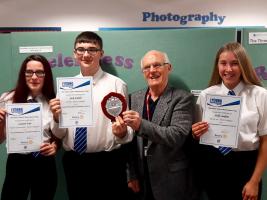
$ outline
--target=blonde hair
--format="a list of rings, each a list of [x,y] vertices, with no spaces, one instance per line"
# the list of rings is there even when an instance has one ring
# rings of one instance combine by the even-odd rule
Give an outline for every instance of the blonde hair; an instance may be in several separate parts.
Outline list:
[[[250,59],[244,47],[240,44],[236,42],[230,42],[221,47],[218,51],[215,59],[214,66],[210,81],[209,82],[209,87],[215,85],[219,84],[223,81],[219,74],[218,65],[219,58],[222,53],[227,51],[233,53],[238,61],[241,72],[241,79],[245,84],[262,86],[260,79],[257,76]]]

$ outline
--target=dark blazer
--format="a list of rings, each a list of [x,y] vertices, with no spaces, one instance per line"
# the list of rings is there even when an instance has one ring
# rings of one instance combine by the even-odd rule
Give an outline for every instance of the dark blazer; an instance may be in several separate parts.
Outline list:
[[[133,177],[137,176],[141,182],[141,186],[144,179],[144,164],[143,159],[147,158],[149,175],[153,193],[156,200],[191,200],[193,192],[192,174],[189,165],[189,160],[186,151],[186,142],[191,130],[192,121],[193,99],[193,95],[185,91],[169,86],[167,86],[160,98],[155,109],[151,122],[147,120],[142,119],[139,131],[138,131],[132,143],[135,147],[137,158],[137,173],[134,172],[132,167],[129,173]],[[131,109],[137,111],[142,117],[146,93],[147,89],[144,89],[133,93],[130,97]],[[144,158],[143,147],[143,138],[148,138],[148,144],[147,157]],[[142,187],[143,193],[145,189]]]

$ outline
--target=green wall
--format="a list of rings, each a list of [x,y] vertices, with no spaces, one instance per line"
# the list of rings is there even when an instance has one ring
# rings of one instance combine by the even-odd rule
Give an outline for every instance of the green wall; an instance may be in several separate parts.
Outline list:
[[[11,39],[10,34],[3,34],[1,35],[0,36],[0,72],[1,70],[0,77],[1,82],[0,87],[0,94],[4,91],[9,90],[12,86],[12,82],[11,77],[13,76],[11,68]],[[0,147],[0,192],[1,194],[2,187],[2,183],[4,179],[5,173],[6,154],[6,150],[5,143],[3,143]]]
[[[153,49],[158,49],[167,52],[173,65],[173,72],[171,77],[171,81],[178,86],[187,89],[204,89],[207,85],[207,79],[210,75],[214,57],[217,50],[223,43],[235,40],[235,29],[195,29],[191,30],[164,30],[142,31],[121,31],[99,32],[102,37],[104,42],[105,58],[102,60],[104,64],[104,69],[120,77],[127,82],[130,92],[141,88],[146,85],[140,72],[140,59],[146,51]],[[51,53],[43,53],[48,59],[56,61],[57,66],[52,68],[55,76],[73,76],[79,72],[79,67],[75,66],[70,66],[70,60],[72,56],[73,44],[74,39],[78,32],[45,32],[41,33],[15,33],[11,34],[12,46],[12,69],[15,79],[21,62],[28,54],[19,54],[19,46],[53,46],[55,52]]]
[[[242,32],[242,43],[243,45],[246,49],[251,58],[252,62],[258,76],[262,81],[266,89],[267,87],[267,69],[266,71],[267,65],[267,44],[249,44],[249,36],[248,36],[250,32],[263,32],[267,33],[267,29],[263,28],[259,29],[253,28],[244,28]]]

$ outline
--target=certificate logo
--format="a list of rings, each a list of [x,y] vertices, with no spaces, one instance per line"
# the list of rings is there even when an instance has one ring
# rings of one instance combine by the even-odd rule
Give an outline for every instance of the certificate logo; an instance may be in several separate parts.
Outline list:
[[[74,82],[62,82],[62,88],[67,89],[68,88],[72,89],[74,84],[72,83]]]
[[[207,101],[207,105],[215,107],[220,107],[233,106],[240,105],[241,100],[240,102],[240,100],[229,102],[226,101],[220,98],[210,98],[208,102]]]
[[[23,108],[11,108],[11,113],[14,114],[22,114],[23,112]]]
[[[220,105],[222,105],[222,99],[215,98],[211,98],[210,101],[211,104]]]

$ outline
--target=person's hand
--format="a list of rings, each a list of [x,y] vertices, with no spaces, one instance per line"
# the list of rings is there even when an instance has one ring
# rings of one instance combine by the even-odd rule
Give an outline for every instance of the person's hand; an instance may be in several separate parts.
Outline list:
[[[0,125],[4,124],[3,125],[5,124],[6,113],[6,110],[1,108],[0,109]]]
[[[53,98],[55,99],[51,99],[49,102],[49,106],[51,111],[53,115],[54,120],[57,122],[59,122],[59,116],[61,112],[60,100],[57,98]]]
[[[131,127],[133,130],[138,131],[140,127],[141,122],[141,118],[138,112],[131,110],[123,112],[123,119],[127,125]]]
[[[192,132],[193,136],[195,139],[199,139],[200,137],[201,136],[208,131],[208,123],[203,121],[202,122],[198,122],[192,125]]]
[[[114,135],[120,138],[126,137],[125,136],[127,133],[127,126],[123,120],[120,116],[119,116],[115,118],[116,121],[112,123],[112,131]]]
[[[242,194],[243,200],[256,200],[258,199],[259,183],[251,181],[248,181],[244,187],[242,191]]]
[[[128,188],[129,188],[135,193],[136,193],[140,192],[140,188],[139,181],[136,179],[128,181]]]
[[[45,156],[51,156],[56,154],[57,150],[57,145],[55,141],[51,143],[44,143],[42,144],[40,149],[40,153]]]
[[[0,144],[4,141],[6,137],[5,130],[5,124],[6,114],[6,110],[1,108],[0,109]]]

